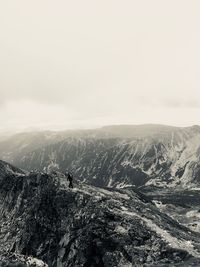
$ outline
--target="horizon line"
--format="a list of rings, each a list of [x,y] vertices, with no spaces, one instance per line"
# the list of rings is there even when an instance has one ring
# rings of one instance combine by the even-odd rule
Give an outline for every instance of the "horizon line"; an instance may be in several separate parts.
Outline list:
[[[135,127],[152,126],[163,127],[178,128],[183,129],[185,128],[200,127],[200,125],[198,124],[193,124],[186,126],[181,126],[165,124],[153,123],[147,123],[135,124],[131,124],[127,123],[123,124],[119,123],[121,124],[105,124],[105,125],[83,128],[78,127],[61,129],[56,129],[54,130],[46,128],[43,129],[39,127],[29,127],[25,128],[22,130],[18,129],[20,130],[0,130],[0,135],[4,135],[8,134],[11,135],[27,133],[42,132],[58,132],[77,131],[90,131],[99,130],[110,127]]]

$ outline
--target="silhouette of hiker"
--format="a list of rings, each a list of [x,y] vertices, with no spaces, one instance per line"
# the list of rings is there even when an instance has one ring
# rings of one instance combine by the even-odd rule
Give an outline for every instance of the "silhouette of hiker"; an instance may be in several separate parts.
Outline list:
[[[67,174],[67,179],[69,182],[69,188],[73,188],[73,175],[70,173]]]

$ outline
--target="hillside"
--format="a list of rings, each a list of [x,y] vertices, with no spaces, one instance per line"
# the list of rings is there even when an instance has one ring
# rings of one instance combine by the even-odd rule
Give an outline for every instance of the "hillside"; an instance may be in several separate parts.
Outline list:
[[[30,266],[30,261],[37,266],[57,266],[90,267],[154,266],[190,266],[194,264],[200,264],[200,235],[179,224],[163,213],[147,198],[133,188],[121,189],[105,189],[76,183],[74,190],[69,190],[65,177],[59,173],[52,175],[37,173],[32,173],[28,175],[13,175],[13,172],[2,175],[7,169],[7,164],[1,162],[0,191],[0,208],[1,212],[0,223],[0,262],[4,266],[8,266],[8,262],[23,262],[24,266]]]

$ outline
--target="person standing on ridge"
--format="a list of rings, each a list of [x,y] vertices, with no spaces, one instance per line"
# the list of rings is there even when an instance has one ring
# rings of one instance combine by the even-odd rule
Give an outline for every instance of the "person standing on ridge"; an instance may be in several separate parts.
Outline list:
[[[69,188],[73,188],[73,177],[72,173],[68,172],[67,177],[68,182],[69,180]]]

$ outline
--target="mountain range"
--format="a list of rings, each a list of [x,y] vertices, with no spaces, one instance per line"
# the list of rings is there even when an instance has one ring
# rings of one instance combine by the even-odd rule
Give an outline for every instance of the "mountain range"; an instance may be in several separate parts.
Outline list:
[[[97,186],[104,186],[120,188],[132,185],[139,187],[194,188],[199,187],[200,175],[200,166],[199,162],[200,152],[200,126],[195,126],[182,128],[158,125],[144,125],[136,126],[123,125],[119,126],[109,126],[94,130],[86,130],[59,132],[39,132],[18,134],[0,142],[0,158],[9,162],[22,169],[43,171],[51,167],[56,168],[63,172],[70,170],[78,180]]]

